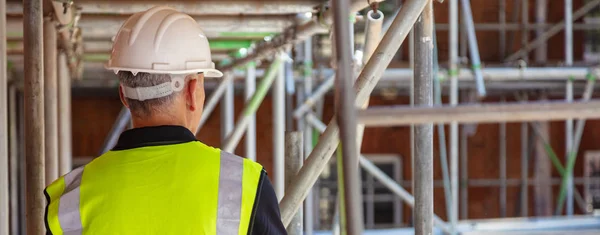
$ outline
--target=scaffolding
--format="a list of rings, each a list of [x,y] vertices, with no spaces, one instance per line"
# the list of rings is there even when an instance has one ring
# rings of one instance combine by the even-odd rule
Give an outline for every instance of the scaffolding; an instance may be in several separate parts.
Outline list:
[[[240,52],[234,55],[226,54],[219,67],[226,77],[214,83],[197,130],[198,134],[220,102],[221,148],[232,153],[245,134],[245,157],[257,161],[256,112],[270,90],[273,98],[273,137],[274,187],[280,201],[281,219],[291,234],[326,234],[314,231],[315,204],[312,189],[336,154],[337,174],[336,218],[330,233],[371,234],[364,227],[360,171],[361,167],[412,208],[414,215],[413,229],[390,229],[389,234],[462,234],[491,231],[505,233],[577,229],[594,232],[600,231],[600,217],[574,215],[575,207],[586,210],[587,203],[575,186],[590,178],[572,177],[586,120],[600,118],[600,100],[592,98],[600,70],[589,64],[576,64],[573,57],[573,30],[596,30],[597,23],[573,23],[600,6],[600,0],[589,0],[574,10],[572,0],[564,0],[564,20],[557,24],[547,24],[548,0],[535,0],[535,23],[529,21],[529,1],[519,1],[523,21],[509,23],[506,14],[506,0],[499,0],[499,23],[474,23],[470,0],[445,0],[449,7],[447,24],[436,23],[433,16],[438,0],[404,0],[393,16],[386,18],[378,8],[383,0],[333,0],[329,3],[316,0],[294,0],[278,2],[244,0],[236,1],[173,2],[176,8],[217,25],[207,29],[207,34],[247,40],[247,44],[227,40],[210,46],[215,50],[224,47]],[[97,69],[90,59],[86,60],[82,48],[90,42],[106,40],[127,15],[148,8],[142,1],[99,2],[87,0],[71,1],[27,0],[22,3],[0,0],[0,96],[9,97],[0,108],[0,234],[44,234],[44,186],[71,170],[72,160],[70,103],[72,83],[86,84],[84,71]],[[460,220],[468,216],[468,194],[465,188],[474,185],[499,186],[500,216],[507,217],[507,186],[520,186],[520,216],[527,217],[529,186],[549,181],[561,186],[556,205],[550,214],[567,216],[541,220],[513,219],[482,221]],[[397,182],[359,152],[365,127],[386,127],[411,125],[412,182]],[[499,123],[499,179],[468,180],[466,128],[460,124]],[[503,96],[516,85],[533,89],[543,83],[566,97],[559,101],[529,101],[526,93],[516,95],[517,102],[478,103],[498,89]],[[521,122],[521,179],[507,179],[506,122]],[[528,168],[533,135],[552,160],[552,165],[560,172],[560,178],[538,177],[530,180]],[[499,31],[501,66],[483,67],[478,48],[476,30]],[[528,54],[535,49],[535,63],[546,62],[548,38],[564,31],[565,61],[561,66],[528,67]],[[384,88],[407,89],[413,105],[369,107],[369,98],[376,88]],[[565,149],[564,166],[546,139],[547,131],[538,121],[565,120]],[[316,34],[333,34],[331,69],[320,69],[313,63]],[[119,134],[128,127],[131,117],[128,109],[122,108],[99,153],[104,153],[114,146]],[[449,63],[443,68],[438,64],[436,31],[448,30]],[[407,38],[410,42],[411,68],[388,68]],[[448,222],[434,213],[434,187],[443,186]],[[442,182],[434,181],[434,129],[440,136]],[[322,100],[332,89],[335,97],[335,115],[328,123],[322,120]],[[243,80],[245,105],[236,119],[234,110],[234,94],[238,80]],[[357,18],[365,22],[364,47],[355,51],[354,27]],[[258,33],[241,35],[226,34],[219,25],[243,25]],[[515,39],[508,34],[521,30],[522,48],[511,51]],[[8,60],[23,55],[21,67],[7,69]],[[230,16],[250,9],[258,11],[247,18]],[[7,42],[19,41],[20,48],[7,48]],[[21,81],[11,74],[20,69],[24,75]],[[445,124],[449,125],[449,147],[445,140]],[[448,104],[442,104],[442,93],[450,95]],[[290,97],[295,97],[297,106],[287,107]],[[314,131],[321,133],[316,144],[312,144]],[[468,47],[470,65],[463,67]],[[93,54],[106,54],[109,49],[101,48]],[[210,17],[216,8],[224,16]],[[573,97],[581,89],[584,96],[578,100]],[[22,38],[8,33],[14,31],[22,32]],[[529,39],[530,31],[535,31],[535,38]],[[367,7],[366,15],[356,14]],[[468,98],[459,103],[459,94]],[[299,76],[293,74],[294,67],[300,71]],[[268,61],[268,66],[258,67]]]

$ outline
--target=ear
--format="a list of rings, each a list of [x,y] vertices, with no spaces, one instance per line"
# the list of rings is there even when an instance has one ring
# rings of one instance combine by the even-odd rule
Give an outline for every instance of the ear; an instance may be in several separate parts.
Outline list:
[[[198,103],[196,98],[198,87],[197,88],[198,83],[198,79],[190,79],[187,85],[184,89],[185,89],[185,97],[187,106],[190,111],[194,111],[197,110],[199,103]]]
[[[119,93],[120,99],[122,103],[125,107],[129,108],[128,104],[127,103],[126,98],[125,98],[123,93],[123,89],[121,85],[119,85]]]

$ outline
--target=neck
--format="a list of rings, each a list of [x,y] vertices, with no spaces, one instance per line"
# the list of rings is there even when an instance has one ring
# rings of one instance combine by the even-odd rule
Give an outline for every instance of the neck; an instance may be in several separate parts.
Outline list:
[[[182,126],[187,128],[190,129],[190,128],[186,120],[183,120],[186,118],[175,118],[172,116],[167,117],[163,115],[158,115],[148,118],[132,117],[133,125],[134,128],[150,127],[155,126],[162,126],[167,125],[178,126]]]

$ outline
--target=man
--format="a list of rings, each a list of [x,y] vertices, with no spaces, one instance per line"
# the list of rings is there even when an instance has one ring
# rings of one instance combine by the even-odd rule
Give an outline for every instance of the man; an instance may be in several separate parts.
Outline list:
[[[134,128],[122,133],[115,147],[85,166],[74,170],[59,179],[46,188],[45,193],[48,200],[46,211],[46,226],[49,234],[271,234],[286,234],[281,221],[277,200],[271,184],[262,166],[256,163],[205,145],[197,140],[194,135],[202,114],[205,95],[203,81],[205,77],[221,77],[222,73],[214,68],[207,39],[194,19],[171,8],[159,6],[133,15],[124,23],[116,36],[111,56],[106,68],[116,72],[120,81],[119,91],[122,103],[131,111]]]

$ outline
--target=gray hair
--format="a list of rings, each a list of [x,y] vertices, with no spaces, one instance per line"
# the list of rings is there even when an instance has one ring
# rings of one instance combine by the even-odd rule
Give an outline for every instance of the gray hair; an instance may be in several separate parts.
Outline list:
[[[143,117],[144,116],[149,116],[155,113],[160,112],[168,114],[165,109],[172,103],[177,93],[172,94],[164,97],[141,101],[128,98],[125,98],[131,112],[133,116]],[[120,71],[117,75],[121,84],[132,88],[139,87],[146,87],[158,85],[162,83],[169,82],[171,81],[171,76],[167,74],[153,74],[140,72],[134,75],[130,72],[124,71]]]

